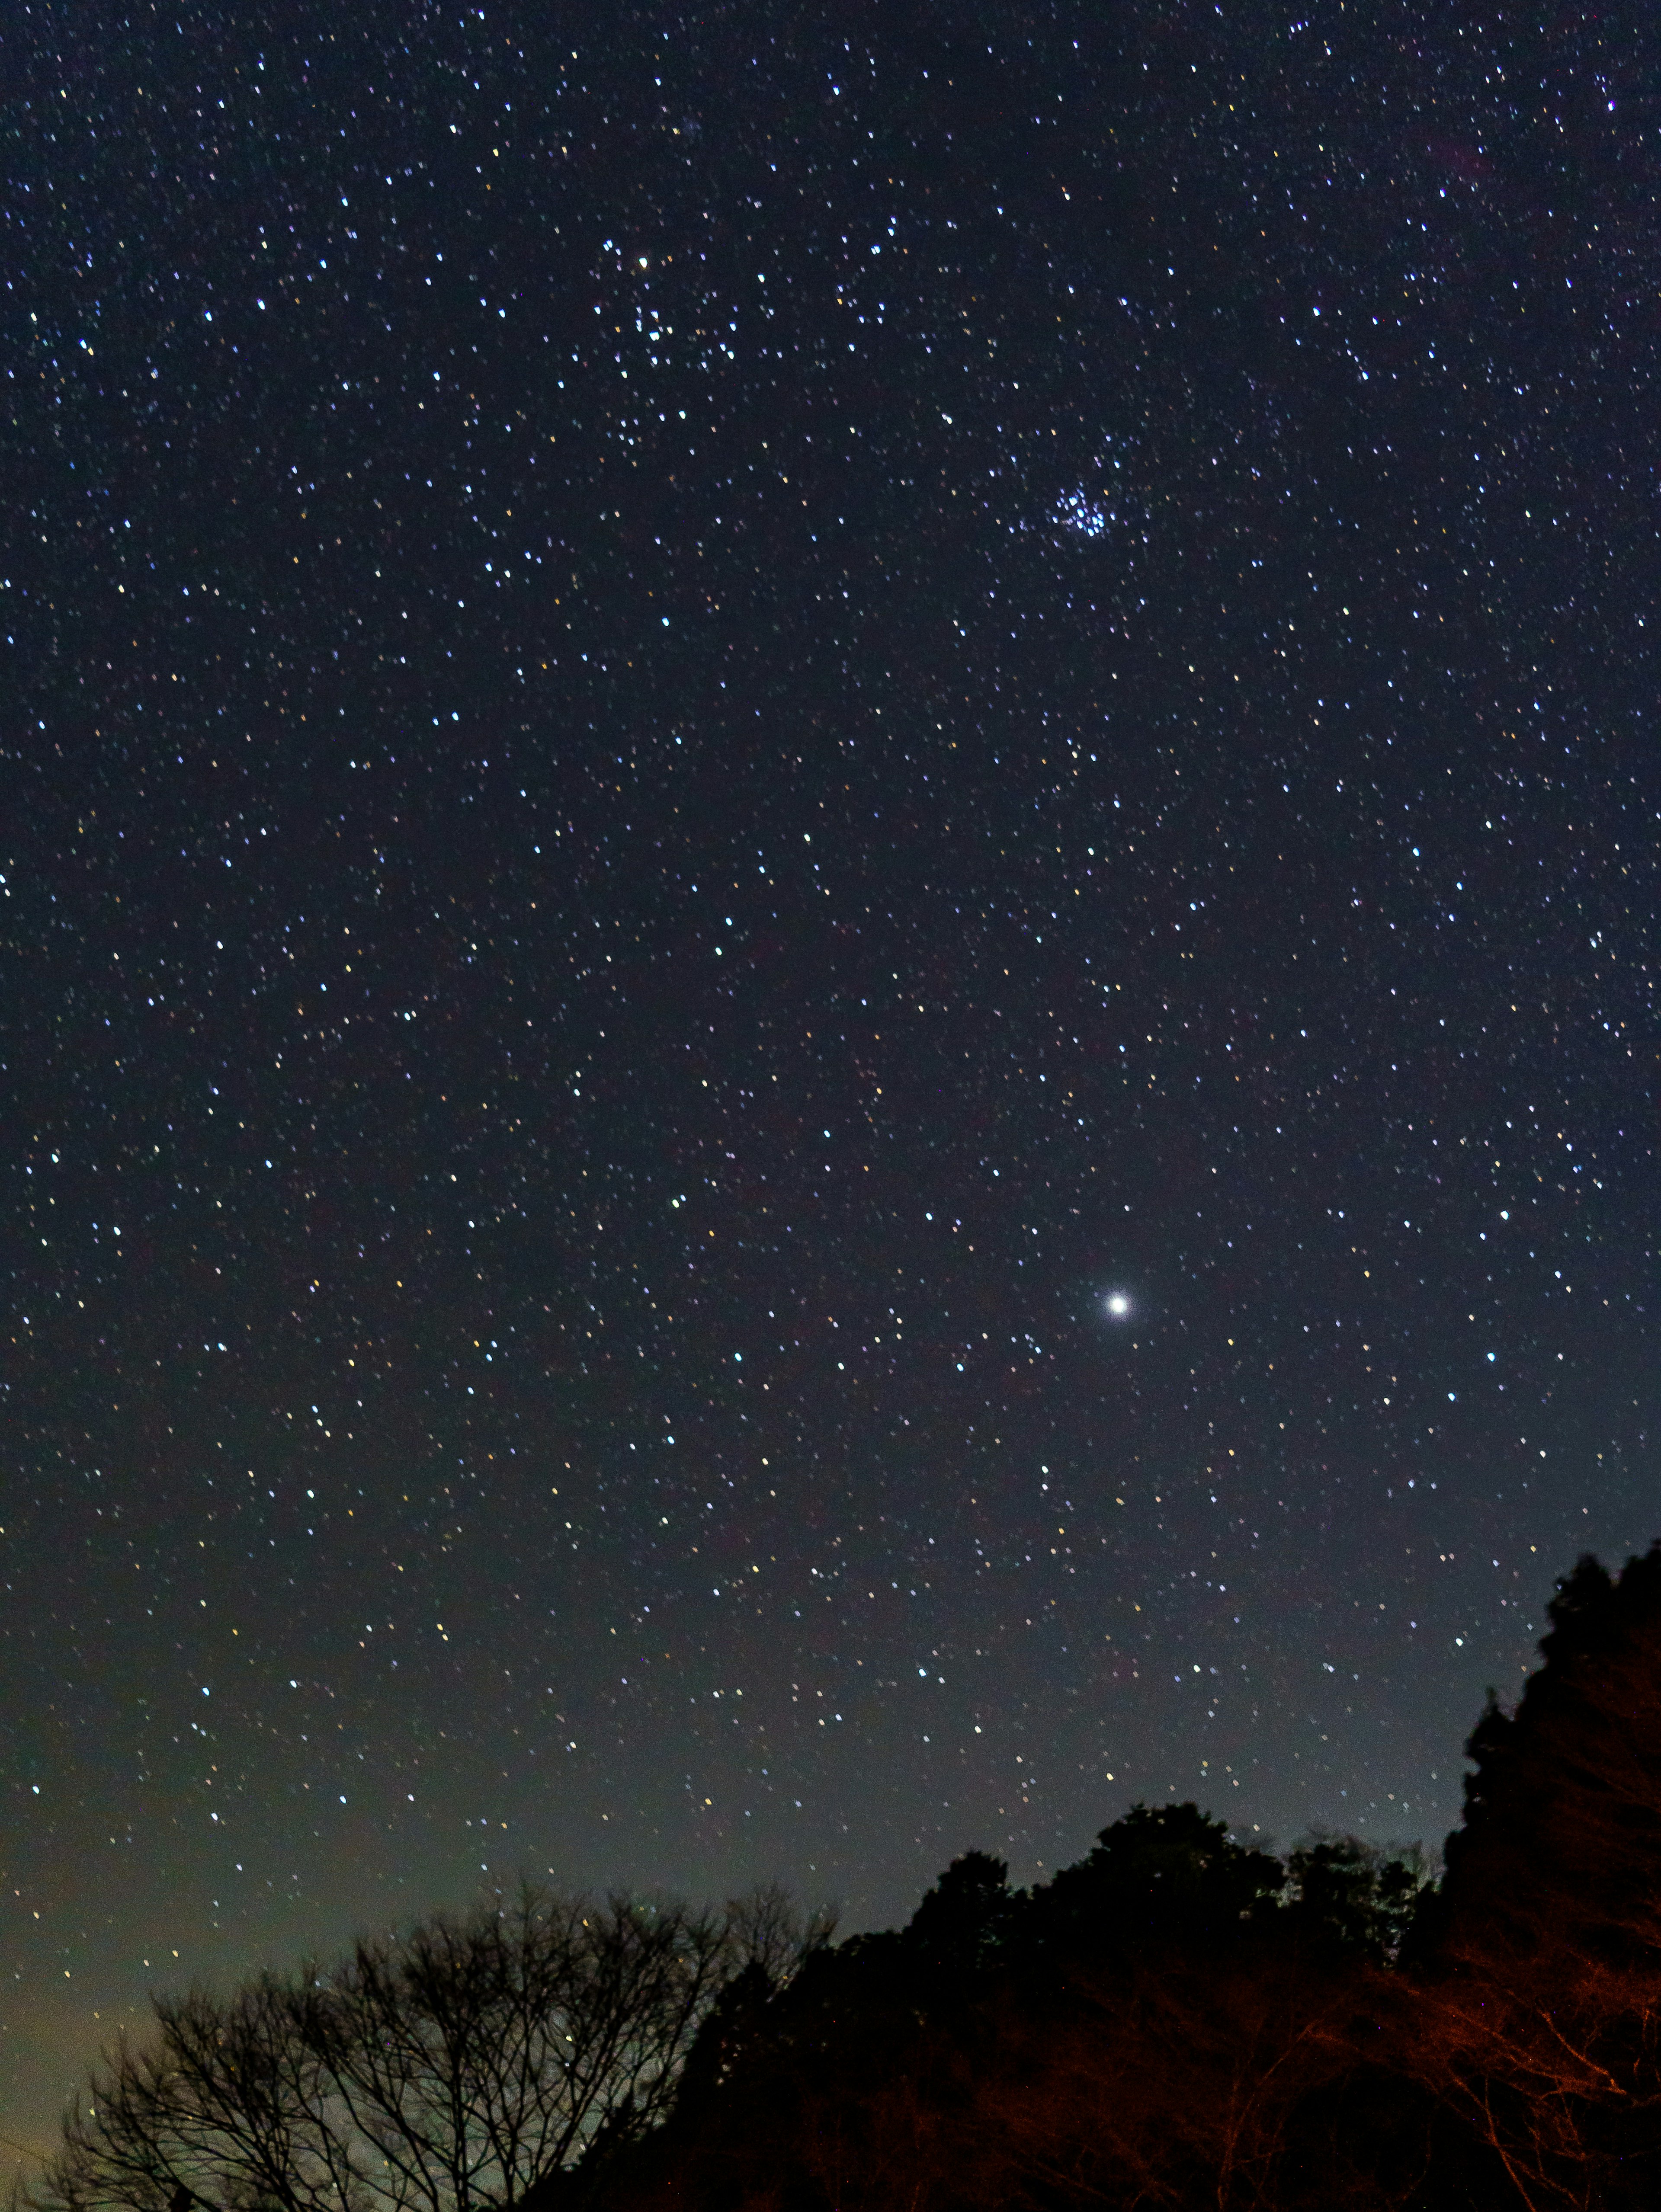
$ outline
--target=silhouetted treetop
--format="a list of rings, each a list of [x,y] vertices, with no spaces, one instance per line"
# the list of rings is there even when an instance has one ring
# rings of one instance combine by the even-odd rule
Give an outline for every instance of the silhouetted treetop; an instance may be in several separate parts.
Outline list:
[[[1290,1925],[1302,1936],[1338,1951],[1358,1953],[1379,1960],[1394,1960],[1415,1917],[1430,1881],[1422,1854],[1416,1847],[1390,1852],[1351,1836],[1323,1835],[1296,1847],[1287,1855],[1288,1896],[1285,1908]]]
[[[1538,1667],[1514,1712],[1491,1698],[1471,1737],[1465,1813],[1437,1891],[1420,1854],[1318,1832],[1280,1859],[1189,1802],[1132,1806],[1079,1861],[1031,1890],[1011,1887],[1004,1859],[970,1850],[946,1866],[904,1926],[832,1944],[827,1919],[804,1922],[781,1890],[762,1890],[721,1911],[527,1892],[458,1922],[439,1915],[393,1940],[362,1942],[331,1969],[258,1977],[229,1997],[158,1997],[152,2039],[119,2044],[72,2112],[32,2212],[1652,2212],[1661,2197],[1661,1543],[1615,1576],[1587,1558],[1558,1587]]]
[[[1446,1875],[1433,1920],[1441,1947],[1500,1946],[1525,1954],[1564,1948],[1624,1965],[1640,1955],[1661,1963],[1661,1542],[1613,1577],[1590,1556],[1559,1584],[1538,1668],[1513,1713],[1492,1696],[1466,1747],[1475,1771],[1467,1778],[1464,1820],[1445,1844]]]
[[[1235,1932],[1281,1894],[1287,1871],[1269,1852],[1234,1841],[1225,1821],[1208,1817],[1191,1802],[1152,1808],[1140,1803],[1101,1833],[1091,1853],[1033,1893],[1030,1917],[1031,1938],[1046,1948],[1063,1947],[1089,1952],[1135,1947],[1150,1942],[1214,1941]]]
[[[830,1933],[822,1920],[803,1924],[780,1891],[765,1889],[714,1913],[673,1903],[569,1898],[527,1887],[515,1902],[455,1919],[436,1915],[393,1940],[363,1940],[332,1966],[260,1977],[224,2001],[203,1991],[153,2001],[157,2031],[147,2044],[121,2038],[64,2120],[63,2143],[31,2199],[40,2212],[488,2212],[531,2198],[551,2205],[562,2176],[595,2168],[666,2114],[700,2030],[734,1979],[767,1987]]]
[[[977,1850],[954,1859],[922,1899],[904,1933],[905,1942],[918,1956],[944,1968],[971,1971],[989,1963],[1008,1937],[1025,1897],[1009,1889],[1007,1862]]]

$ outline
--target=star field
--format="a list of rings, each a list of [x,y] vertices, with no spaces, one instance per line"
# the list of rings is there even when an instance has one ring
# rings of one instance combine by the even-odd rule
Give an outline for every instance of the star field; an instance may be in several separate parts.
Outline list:
[[[958,1850],[1007,1853],[1020,1881],[1068,1861],[1133,1799],[1191,1798],[1282,1844],[1317,1825],[1435,1844],[1458,1814],[1462,1746],[1489,1684],[1518,1692],[1556,1577],[1587,1548],[1616,1561],[1653,1534],[1657,828],[1654,28],[1644,15],[1245,6],[784,13],[738,1],[695,15],[479,7],[24,11],[5,90],[7,521],[0,571],[8,1329],[3,1493],[7,2133],[36,2147],[95,2046],[155,1988],[237,1976],[514,1877],[721,1893],[776,1875],[857,1926],[893,1921]]]

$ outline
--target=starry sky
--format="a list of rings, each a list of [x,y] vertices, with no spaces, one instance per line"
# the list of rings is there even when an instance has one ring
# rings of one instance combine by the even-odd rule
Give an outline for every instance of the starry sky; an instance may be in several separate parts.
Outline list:
[[[1519,1686],[1556,1574],[1655,1536],[1656,566],[1660,36],[1643,9],[1224,0],[701,8],[30,3],[3,33],[5,542],[0,580],[4,1246],[3,2130],[35,2147],[98,2043],[158,1989],[234,1978],[532,1873],[715,1896],[775,1876],[859,1926],[894,1921],[952,1854],[980,1845],[1039,1879],[1138,1798],[1190,1797],[1284,1846],[1317,1824],[1434,1844],[1457,1815],[1463,1741],[1488,1686]]]

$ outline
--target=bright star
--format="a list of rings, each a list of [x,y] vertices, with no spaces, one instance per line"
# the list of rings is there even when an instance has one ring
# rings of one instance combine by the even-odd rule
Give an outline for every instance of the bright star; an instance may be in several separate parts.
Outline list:
[[[1113,1291],[1105,1297],[1104,1303],[1107,1312],[1115,1318],[1123,1318],[1129,1314],[1131,1308],[1129,1297],[1123,1291]]]

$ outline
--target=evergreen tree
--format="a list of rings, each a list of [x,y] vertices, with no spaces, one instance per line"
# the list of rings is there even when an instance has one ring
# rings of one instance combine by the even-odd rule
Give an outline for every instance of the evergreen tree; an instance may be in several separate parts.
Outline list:
[[[972,1972],[991,1963],[1007,1941],[1025,1902],[1025,1895],[1009,1891],[1007,1862],[974,1850],[954,1860],[922,1900],[904,1935],[908,1948],[919,1958],[940,1968],[962,1972]]]
[[[1321,1835],[1290,1851],[1286,1861],[1291,1895],[1286,1908],[1289,1929],[1339,1952],[1357,1953],[1380,1960],[1394,1960],[1426,1895],[1429,1879],[1419,1847],[1389,1852],[1348,1835]]]
[[[1538,1668],[1513,1713],[1492,1697],[1466,1747],[1475,1770],[1467,1779],[1464,1820],[1445,1844],[1446,1875],[1432,1925],[1439,1947],[1532,1954],[1572,1952],[1610,1966],[1661,1965],[1661,1542],[1614,1577],[1588,1556],[1559,1585]]]
[[[1086,1955],[1174,1943],[1210,1943],[1230,1938],[1281,1894],[1286,1871],[1269,1852],[1234,1841],[1226,1824],[1186,1802],[1151,1808],[1140,1803],[1102,1833],[1089,1855],[1034,1893],[1025,1933],[1030,1942],[1049,1953],[1074,1951]]]

